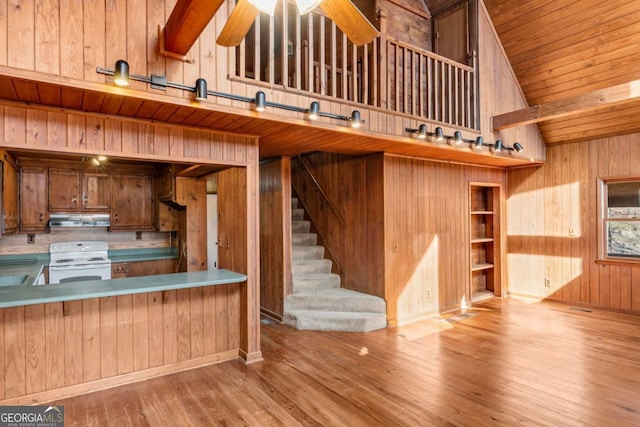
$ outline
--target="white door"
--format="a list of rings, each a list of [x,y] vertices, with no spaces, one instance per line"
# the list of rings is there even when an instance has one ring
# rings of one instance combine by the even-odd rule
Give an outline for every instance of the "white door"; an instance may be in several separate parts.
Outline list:
[[[217,194],[207,194],[207,246],[208,270],[218,269],[218,227],[217,204]]]

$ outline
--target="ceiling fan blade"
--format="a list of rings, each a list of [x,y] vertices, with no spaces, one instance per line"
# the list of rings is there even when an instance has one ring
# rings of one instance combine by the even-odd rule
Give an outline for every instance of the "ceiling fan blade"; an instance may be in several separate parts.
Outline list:
[[[378,34],[377,30],[354,4],[349,0],[323,0],[320,7],[327,15],[354,44],[359,46],[370,43]]]
[[[253,6],[246,0],[238,0],[220,34],[217,39],[217,43],[222,46],[231,47],[239,45],[243,40],[254,22],[259,12],[257,8]]]

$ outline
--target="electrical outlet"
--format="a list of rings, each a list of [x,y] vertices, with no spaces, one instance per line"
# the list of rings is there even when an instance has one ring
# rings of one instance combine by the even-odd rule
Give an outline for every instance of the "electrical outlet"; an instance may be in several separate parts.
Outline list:
[[[137,231],[135,235],[136,235],[136,240],[141,240],[142,238],[142,232],[138,231]]]
[[[34,244],[35,242],[35,234],[28,234],[27,237],[27,243],[30,244]]]
[[[431,289],[427,289],[426,292],[426,294],[427,298],[431,298],[432,296]]]
[[[548,276],[546,279],[545,277],[545,287],[551,287],[551,280]]]
[[[574,237],[575,235],[575,229],[572,227],[570,227],[569,230],[569,235],[570,237]]]

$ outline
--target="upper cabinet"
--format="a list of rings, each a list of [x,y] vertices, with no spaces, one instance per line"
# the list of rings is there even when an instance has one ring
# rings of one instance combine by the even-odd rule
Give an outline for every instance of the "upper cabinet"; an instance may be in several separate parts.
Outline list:
[[[5,154],[3,168],[3,201],[2,224],[2,233],[6,234],[16,232],[18,228],[18,189],[19,175],[17,170],[14,166],[12,161]]]
[[[46,193],[47,183],[47,167],[29,167],[20,167],[19,209],[20,213],[20,231],[45,231],[49,218],[46,200],[41,194]]]
[[[80,210],[80,177],[81,171],[77,169],[69,169],[49,168],[49,212],[76,212]]]
[[[153,229],[153,184],[152,174],[143,172],[112,172],[111,179],[111,187],[113,196],[111,210],[111,231],[130,230],[148,230]]]
[[[64,168],[49,168],[49,212],[71,212],[90,211],[108,212],[110,207],[110,197],[109,172],[82,171],[78,169]]]
[[[82,209],[85,211],[96,211],[107,212],[110,208],[110,189],[109,174],[105,172],[84,171],[82,174]]]

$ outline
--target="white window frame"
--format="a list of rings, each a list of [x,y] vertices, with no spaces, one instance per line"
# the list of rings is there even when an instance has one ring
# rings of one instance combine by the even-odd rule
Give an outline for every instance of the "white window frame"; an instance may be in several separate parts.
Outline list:
[[[631,182],[640,182],[640,176],[636,175],[630,176],[618,176],[614,177],[598,178],[597,192],[598,210],[598,261],[611,261],[629,263],[640,263],[640,255],[636,256],[616,256],[608,255],[608,243],[607,226],[608,222],[615,222],[619,221],[630,222],[640,222],[640,218],[622,219],[608,219],[607,215],[608,203],[608,184],[614,183]]]

